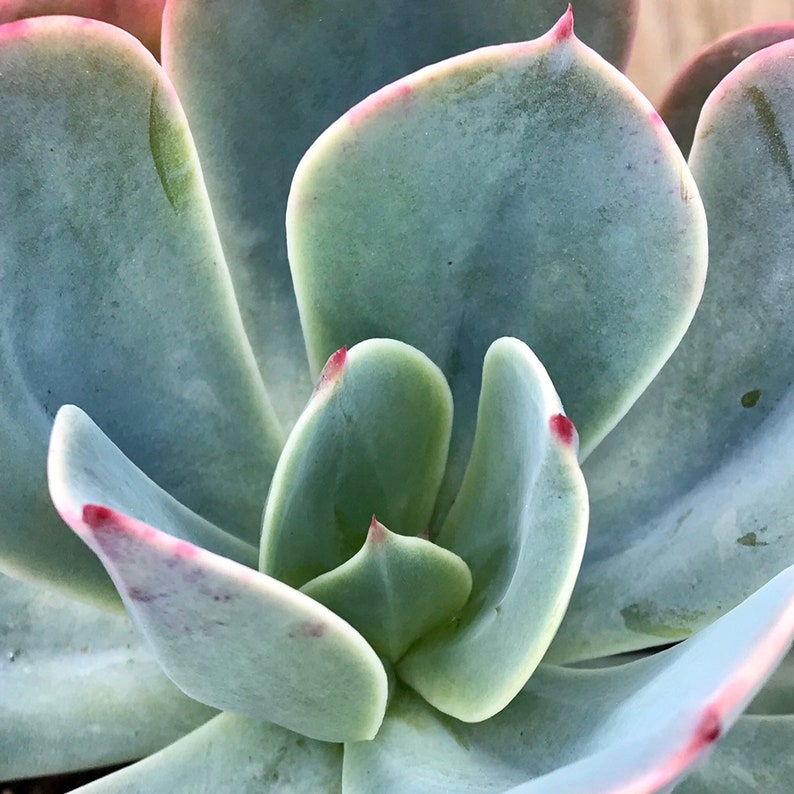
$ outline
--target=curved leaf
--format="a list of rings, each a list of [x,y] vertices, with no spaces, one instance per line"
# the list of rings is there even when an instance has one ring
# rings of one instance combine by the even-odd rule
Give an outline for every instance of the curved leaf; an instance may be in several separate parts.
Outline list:
[[[742,716],[724,739],[719,742],[705,764],[696,770],[675,789],[676,794],[744,794],[751,791],[763,792],[763,794],[790,794],[791,782],[794,778],[794,755],[790,752],[794,743],[794,715],[772,717]]]
[[[68,600],[32,585],[0,575],[0,642],[3,654],[0,658],[0,780],[9,780],[122,763],[156,751],[212,717],[214,711],[185,696],[168,680],[148,650],[141,645],[128,619]]]
[[[75,504],[101,503],[149,524],[168,527],[172,535],[256,569],[258,553],[256,548],[221,530],[190,511],[146,477],[102,432],[83,411],[74,406],[63,406],[56,415],[51,436],[47,463],[48,485],[55,505],[71,502]]]
[[[284,233],[284,215],[289,184],[301,156],[320,133],[351,106],[389,82],[430,63],[484,45],[531,38],[549,29],[562,9],[561,0],[506,0],[497,7],[474,0],[456,0],[439,4],[402,0],[345,0],[330,5],[324,0],[228,0],[211,3],[170,0],[164,17],[163,62],[184,103],[197,144],[246,325],[280,416],[287,425],[295,420],[311,387],[287,260]],[[637,0],[577,2],[577,21],[584,38],[617,64],[625,60],[637,15]]]
[[[447,383],[438,368],[417,350],[393,340],[371,338],[348,351],[342,348],[329,359],[315,394],[290,435],[274,475],[264,514],[260,563],[261,570],[297,588],[350,559],[363,546],[373,513],[398,534],[417,535],[427,529],[446,460],[452,417],[452,402]]]
[[[667,791],[708,754],[789,648],[794,637],[794,568],[789,569],[702,633],[673,648],[636,662],[597,670],[587,670],[541,666],[516,699],[505,710],[482,724],[469,725],[436,713],[416,696],[398,691],[375,741],[346,745],[343,776],[345,794],[362,794],[374,791],[420,791],[427,794],[455,791],[527,794],[645,794]],[[771,776],[788,767],[788,758],[769,764]]]
[[[357,628],[379,654],[393,662],[399,659],[412,643],[431,629],[451,618],[463,608],[471,591],[471,575],[465,563],[454,554],[422,538],[404,537],[390,531],[373,517],[366,540],[360,551],[341,566],[310,581],[301,588],[302,592],[323,604]]]
[[[254,722],[236,715],[223,714],[164,750],[133,765],[76,790],[80,794],[151,794],[155,792],[221,792],[232,791],[236,794],[260,794],[265,790],[271,794],[341,794],[342,748],[338,745],[314,741],[290,732],[271,724]]]
[[[0,558],[4,570],[51,581],[82,597],[104,601],[113,589],[96,563],[76,545],[49,505],[44,478],[47,441],[52,418],[60,405],[72,403],[87,411],[151,479],[203,517],[252,542],[258,538],[262,502],[281,440],[242,327],[187,126],[171,85],[150,54],[128,34],[103,23],[69,17],[45,17],[0,26],[0,185],[0,216],[14,221],[0,225],[0,392],[0,454],[4,463],[0,491]]]
[[[398,675],[435,707],[464,721],[486,720],[506,706],[532,674],[547,649],[563,617],[584,551],[588,518],[587,491],[576,459],[577,443],[576,430],[562,412],[562,406],[542,365],[521,341],[501,338],[492,345],[485,359],[475,441],[461,490],[437,540],[467,562],[473,577],[472,595],[461,615],[416,643],[397,667]]]
[[[689,155],[697,123],[705,101],[723,78],[751,54],[779,42],[794,37],[794,21],[780,21],[740,30],[722,37],[702,50],[680,69],[667,89],[659,105],[659,112],[685,156]]]
[[[135,624],[147,640],[166,674],[185,692],[201,702],[257,719],[270,721],[313,738],[330,741],[369,739],[376,733],[385,711],[387,692],[386,674],[376,654],[357,632],[329,610],[286,585],[239,564],[213,554],[103,506],[77,504],[68,497],[57,505],[65,519],[100,558],[114,581]]]
[[[445,372],[454,396],[456,413],[449,467],[437,515],[443,519],[461,479],[473,435],[482,358],[493,339],[510,334],[527,342],[544,363],[581,435],[583,455],[587,455],[632,404],[677,345],[698,303],[705,275],[706,241],[705,219],[696,188],[678,150],[655,111],[631,84],[573,36],[569,13],[547,35],[535,41],[482,49],[430,67],[384,88],[348,112],[318,139],[299,165],[290,196],[287,219],[289,254],[311,362],[315,369],[338,345],[374,336],[398,338],[422,350]]]
[[[591,498],[590,542],[570,608],[554,649],[556,660],[602,655],[682,638],[731,608],[794,559],[794,358],[790,352],[794,327],[794,269],[790,266],[794,240],[794,179],[789,152],[794,143],[794,44],[788,40],[753,55],[723,81],[704,107],[690,161],[708,211],[711,261],[703,302],[681,346],[643,396],[583,467]]]

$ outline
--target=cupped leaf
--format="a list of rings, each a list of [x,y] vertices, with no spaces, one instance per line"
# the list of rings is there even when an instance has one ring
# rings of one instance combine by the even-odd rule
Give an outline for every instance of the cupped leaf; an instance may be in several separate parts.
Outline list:
[[[659,112],[685,156],[689,154],[702,108],[708,97],[724,77],[750,55],[761,49],[794,37],[794,21],[782,21],[752,27],[728,34],[703,49],[681,68],[667,89],[659,105]]]
[[[357,554],[339,567],[310,581],[301,588],[302,592],[323,604],[357,628],[379,654],[393,662],[399,659],[412,642],[440,624],[451,619],[463,608],[471,592],[472,580],[468,567],[458,556],[423,538],[402,536],[390,531],[373,517],[365,543]]]
[[[382,86],[428,64],[483,45],[532,38],[550,27],[564,6],[559,0],[507,0],[496,7],[473,0],[440,3],[418,3],[413,0],[345,0],[330,5],[324,0],[229,0],[213,3],[170,0],[164,17],[163,64],[176,86],[193,130],[246,324],[280,417],[289,424],[295,420],[311,387],[286,254],[283,223],[289,185],[298,162],[315,138],[350,107]],[[585,40],[617,64],[625,60],[636,18],[636,0],[600,0],[577,3],[578,23]]]
[[[149,794],[153,792],[233,792],[237,794],[260,794],[264,791],[288,794],[331,794],[341,792],[342,748],[338,745],[314,741],[271,724],[254,722],[240,716],[226,713],[217,717],[189,735],[158,753],[137,763],[76,790],[80,794]]]
[[[9,780],[122,763],[156,751],[213,717],[213,710],[185,696],[168,680],[149,651],[141,645],[129,620],[67,599],[27,583],[0,575],[0,743],[0,780]]]
[[[256,548],[221,530],[186,508],[149,479],[111,442],[85,413],[75,406],[63,406],[56,415],[51,436],[47,464],[48,485],[55,505],[70,503],[75,505],[101,503],[141,521],[160,527],[166,527],[172,536],[185,540],[220,555],[256,568],[258,555]]]
[[[788,40],[751,56],[722,82],[704,107],[690,160],[708,211],[711,261],[703,302],[681,346],[643,396],[583,467],[591,498],[590,540],[581,575],[555,649],[555,660],[596,656],[680,639],[731,608],[794,559],[794,363],[790,348],[794,329],[794,269],[790,266],[794,240],[794,178],[789,151],[794,144],[794,42]]]
[[[636,399],[674,349],[690,321],[702,290],[706,260],[705,218],[695,185],[675,144],[654,110],[629,82],[574,37],[570,12],[547,35],[533,42],[486,48],[437,64],[386,87],[352,109],[319,138],[298,166],[289,201],[287,220],[289,254],[311,362],[315,369],[338,345],[377,335],[398,338],[424,351],[446,373],[455,399],[456,417],[448,474],[437,511],[440,519],[454,498],[473,437],[482,358],[493,339],[507,335],[524,339],[544,362],[581,436],[583,456],[589,453]]]
[[[4,0],[0,6],[0,24],[47,15],[71,15],[99,20],[115,25],[127,31],[137,38],[152,52],[155,57],[159,57],[162,14],[166,0],[124,0],[124,2],[108,2],[108,0]]]
[[[52,418],[62,404],[76,404],[88,412],[150,478],[206,519],[251,542],[258,540],[261,503],[280,445],[280,436],[243,330],[186,121],[166,76],[141,44],[116,27],[71,17],[44,17],[0,26],[0,217],[0,292],[4,296],[0,310],[0,455],[4,463],[0,489],[0,563],[5,571],[43,579],[100,602],[113,593],[106,576],[63,526],[49,504],[44,477],[46,450]]]
[[[419,351],[394,340],[372,338],[347,351],[343,347],[330,358],[313,397],[289,437],[278,464],[265,509],[261,546],[260,569],[280,580],[297,587],[349,560],[363,545],[373,513],[394,532],[416,536],[428,528],[438,487],[444,472],[452,419],[452,402],[447,383],[438,368]]]
[[[437,540],[467,562],[473,577],[472,595],[462,614],[415,644],[397,667],[398,675],[435,707],[464,721],[480,721],[500,711],[520,690],[545,653],[564,614],[584,551],[588,518],[587,491],[576,459],[577,443],[576,429],[562,412],[562,406],[542,365],[522,341],[502,338],[492,345],[485,359],[475,442],[460,492]]]
[[[64,502],[57,505],[62,515],[102,561],[119,590],[126,607],[166,674],[187,694],[201,702],[259,720],[270,721],[313,738],[328,741],[354,741],[372,738],[380,725],[386,705],[387,687],[386,672],[374,651],[354,629],[323,606],[286,585],[249,568],[180,540],[105,506]]]
[[[516,699],[503,711],[483,724],[469,725],[436,713],[413,694],[397,691],[381,730],[374,741],[347,745],[344,755],[344,791],[349,794],[377,791],[420,791],[427,794],[455,791],[525,794],[647,794],[668,790],[709,753],[715,742],[727,731],[791,645],[794,634],[794,571],[792,567],[764,587],[739,607],[691,639],[671,649],[633,663],[595,670],[541,666]],[[788,768],[788,757],[770,762],[770,777]]]

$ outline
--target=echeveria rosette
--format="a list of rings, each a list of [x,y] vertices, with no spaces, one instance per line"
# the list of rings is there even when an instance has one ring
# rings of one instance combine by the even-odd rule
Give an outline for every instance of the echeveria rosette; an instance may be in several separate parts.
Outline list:
[[[678,344],[698,301],[703,275],[704,225],[696,188],[655,113],[622,78],[575,40],[568,15],[538,42],[488,49],[427,69],[379,92],[335,124],[303,161],[290,204],[290,249],[313,367],[339,344],[352,345],[332,357],[276,464],[279,436],[236,313],[187,127],[167,79],[130,39],[97,24],[71,21],[27,23],[17,56],[29,72],[53,54],[35,41],[39,30],[74,48],[75,62],[105,63],[115,80],[100,102],[113,104],[133,170],[121,182],[107,128],[89,133],[102,223],[67,201],[66,225],[92,269],[116,249],[107,273],[124,276],[139,254],[162,262],[157,234],[140,236],[140,214],[123,212],[129,206],[162,206],[166,251],[188,256],[167,278],[176,288],[197,263],[210,297],[186,293],[186,313],[146,319],[183,325],[197,304],[223,307],[204,336],[190,322],[186,355],[202,366],[220,354],[201,349],[207,339],[229,359],[225,370],[192,379],[176,400],[200,407],[198,453],[218,422],[208,398],[244,389],[242,403],[259,430],[223,428],[224,457],[234,459],[240,439],[259,454],[266,471],[249,471],[236,491],[264,502],[262,483],[274,467],[259,574],[252,528],[231,497],[214,502],[191,476],[217,464],[206,452],[185,473],[159,462],[158,424],[129,461],[81,410],[66,406],[58,415],[49,452],[50,488],[59,511],[104,561],[138,627],[173,680],[200,700],[249,715],[224,714],[150,759],[89,787],[91,791],[170,790],[208,785],[260,791],[264,779],[293,791],[394,789],[558,791],[658,791],[673,785],[728,728],[788,647],[794,630],[792,573],[782,574],[735,611],[677,648],[630,665],[599,671],[540,666],[524,688],[562,617],[581,556],[588,507],[576,457],[577,435],[540,361],[516,335],[540,350],[589,451],[610,430]],[[20,470],[34,471],[38,455],[28,455],[50,422],[45,411],[71,390],[126,452],[145,393],[139,375],[93,374],[67,355],[75,375],[59,381],[50,362],[58,392],[50,401],[26,355],[39,324],[23,333],[9,335],[7,383],[25,398],[1,427]],[[403,656],[412,605],[397,588],[380,588],[386,616],[398,630],[370,641],[396,664],[397,679],[365,639],[372,629],[346,613],[355,628],[292,584],[343,610],[345,589],[407,564],[447,578],[469,603],[454,618],[422,608],[421,639]],[[89,312],[76,345],[91,352],[116,319],[104,276],[92,294],[66,298]],[[406,330],[400,315],[417,316],[423,294],[408,279],[446,271],[450,244],[458,267],[432,296],[431,321]],[[367,302],[362,271],[374,257],[403,275]],[[122,280],[135,309],[152,304],[164,273]],[[37,194],[67,189],[70,180],[49,178],[16,195],[35,211]],[[450,403],[446,375],[455,399],[452,465],[434,510],[449,435]],[[286,565],[288,584],[273,579],[282,558],[300,559],[308,549],[317,561],[304,572]],[[116,328],[150,346],[158,331],[122,322]],[[457,219],[473,173],[479,174],[472,215]],[[9,280],[20,307],[37,307],[20,277]],[[327,285],[342,322],[313,299]],[[341,747],[312,739],[369,739],[386,715],[375,740]],[[145,475],[188,495],[183,507]],[[380,202],[390,209],[398,231],[377,222]],[[64,137],[79,164],[73,113]],[[437,707],[466,721],[443,716],[399,681],[406,680]],[[527,309],[525,316],[500,311],[505,296]],[[31,570],[48,557],[41,542],[32,544]],[[38,417],[34,434],[21,434],[26,410]],[[767,136],[768,150],[780,161],[779,136]],[[471,221],[476,212],[495,223],[497,232]],[[608,186],[600,190],[586,177],[591,168]],[[60,565],[60,586],[79,586]],[[437,240],[422,230],[433,212]],[[124,422],[115,416],[112,401],[123,399]],[[248,22],[252,6],[231,3]],[[335,500],[316,486],[323,473]],[[329,259],[315,255],[324,234]],[[174,2],[171,20],[191,6]],[[364,200],[377,181],[378,203]],[[521,286],[523,276],[547,301]],[[71,282],[56,277],[52,295]],[[775,686],[787,687],[785,664]],[[317,467],[317,452],[335,464]],[[299,518],[285,533],[284,515]],[[632,323],[633,339],[616,331]],[[576,247],[576,227],[589,245]],[[308,528],[300,510],[317,518]],[[592,307],[578,299],[592,290]],[[77,274],[74,256],[64,272]]]

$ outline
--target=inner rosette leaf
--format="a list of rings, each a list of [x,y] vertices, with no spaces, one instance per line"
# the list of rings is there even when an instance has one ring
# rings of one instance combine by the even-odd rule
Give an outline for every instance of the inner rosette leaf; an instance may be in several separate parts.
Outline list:
[[[452,396],[443,374],[422,352],[395,340],[373,339],[335,353],[326,365],[314,394],[289,437],[278,464],[265,509],[259,569],[297,588],[349,560],[364,544],[371,516],[375,514],[394,532],[415,537],[428,527],[446,462],[452,421]]]
[[[467,565],[459,556],[421,537],[405,537],[390,531],[373,516],[365,543],[359,552],[340,567],[313,580],[301,588],[302,592],[323,604],[355,627],[381,656],[395,663],[413,642],[430,630],[451,619],[463,608],[471,592],[472,578]]]

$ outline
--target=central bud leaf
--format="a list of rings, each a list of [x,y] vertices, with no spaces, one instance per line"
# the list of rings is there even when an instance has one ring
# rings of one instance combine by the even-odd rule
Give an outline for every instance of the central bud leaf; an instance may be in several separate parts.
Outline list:
[[[468,566],[459,556],[420,537],[407,537],[391,532],[373,516],[365,543],[357,554],[336,569],[320,576],[303,586],[301,591],[325,605],[352,625],[365,637],[379,655],[393,662],[398,661],[412,643],[432,629],[449,621],[464,607],[471,591],[472,579]]]

